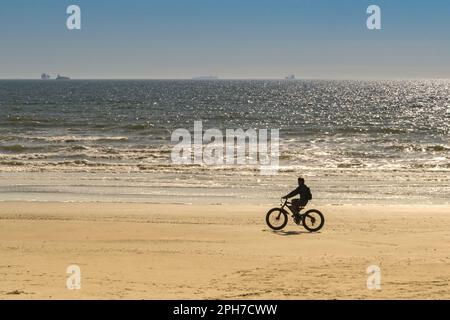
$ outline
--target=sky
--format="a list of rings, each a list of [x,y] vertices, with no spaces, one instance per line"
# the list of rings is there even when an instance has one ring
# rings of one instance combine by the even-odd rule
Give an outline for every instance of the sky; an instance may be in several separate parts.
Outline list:
[[[82,0],[1,0],[0,5],[0,79],[38,79],[43,71],[54,77],[57,73],[79,79],[174,79],[208,75],[214,75],[224,78],[282,78],[290,74],[307,79],[394,79],[417,78],[450,78],[450,0],[340,0]],[[66,7],[74,4],[81,8],[81,30],[68,30],[66,26]],[[366,12],[368,5],[378,5],[381,9],[381,30],[369,30],[365,23],[369,16]]]

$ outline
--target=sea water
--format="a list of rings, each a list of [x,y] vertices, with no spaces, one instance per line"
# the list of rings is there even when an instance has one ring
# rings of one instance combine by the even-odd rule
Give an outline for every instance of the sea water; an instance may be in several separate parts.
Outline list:
[[[272,203],[295,187],[298,176],[304,176],[313,193],[313,201],[318,204],[335,203],[385,203],[448,204],[450,197],[450,81],[324,81],[228,80],[68,81],[4,81],[0,82],[0,200],[73,201],[115,201],[181,203]],[[259,168],[249,165],[232,166],[176,165],[171,162],[171,134],[178,128],[193,129],[194,121],[202,121],[204,129],[280,129],[280,170],[276,176],[261,176]]]

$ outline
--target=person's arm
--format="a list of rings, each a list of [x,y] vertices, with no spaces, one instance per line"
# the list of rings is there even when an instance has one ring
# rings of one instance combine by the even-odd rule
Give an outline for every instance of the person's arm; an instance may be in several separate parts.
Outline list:
[[[293,197],[297,195],[299,193],[299,189],[298,191],[299,188],[297,188],[291,192],[287,195],[282,198],[287,199],[288,199]]]

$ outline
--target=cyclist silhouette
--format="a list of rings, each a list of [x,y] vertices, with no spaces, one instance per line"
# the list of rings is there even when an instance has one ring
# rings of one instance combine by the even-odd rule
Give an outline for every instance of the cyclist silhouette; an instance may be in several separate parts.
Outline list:
[[[305,180],[299,176],[298,181],[298,187],[294,190],[282,198],[284,199],[288,199],[296,196],[296,195],[300,195],[300,199],[294,199],[293,198],[292,203],[289,207],[296,217],[297,218],[299,217],[299,213],[301,209],[305,207],[307,205],[308,201],[312,199],[312,195],[309,187],[305,184]]]
[[[300,177],[298,180],[298,187],[294,190],[282,198],[281,207],[276,207],[269,210],[266,215],[266,223],[272,230],[277,231],[282,230],[287,225],[290,214],[297,225],[301,225],[310,232],[317,232],[323,228],[325,221],[323,214],[318,209],[309,209],[303,213],[300,212],[312,198],[312,195],[309,187],[305,185],[304,179]],[[288,199],[296,196],[298,194],[300,198],[289,201]]]

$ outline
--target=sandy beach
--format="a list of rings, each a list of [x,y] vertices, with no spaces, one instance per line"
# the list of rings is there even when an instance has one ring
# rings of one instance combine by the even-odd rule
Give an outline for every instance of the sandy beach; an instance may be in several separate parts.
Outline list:
[[[351,205],[318,207],[326,215],[326,224],[322,232],[312,235],[291,221],[283,232],[271,232],[263,221],[268,207],[251,205],[165,205],[147,204],[2,202],[0,206],[0,299],[278,299],[450,299],[450,225],[449,206],[355,206]],[[74,263],[81,268],[81,290],[66,289],[66,268]],[[371,265],[378,265],[381,270],[381,290],[368,290],[366,268]]]

